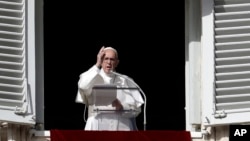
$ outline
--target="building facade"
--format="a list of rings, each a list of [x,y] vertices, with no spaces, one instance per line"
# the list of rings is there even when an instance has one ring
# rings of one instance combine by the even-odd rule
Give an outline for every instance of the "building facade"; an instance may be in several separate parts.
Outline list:
[[[250,0],[185,0],[185,69],[186,75],[185,79],[186,89],[186,130],[191,132],[192,141],[229,141],[230,125],[235,124],[248,124],[250,121],[249,117],[250,111],[250,44]],[[0,116],[0,140],[17,140],[37,141],[50,140],[50,132],[44,130],[44,101],[43,42],[43,0],[4,0],[0,2]]]

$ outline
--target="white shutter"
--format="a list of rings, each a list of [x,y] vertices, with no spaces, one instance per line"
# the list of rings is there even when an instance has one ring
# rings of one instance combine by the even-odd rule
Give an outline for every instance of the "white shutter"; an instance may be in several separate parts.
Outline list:
[[[0,3],[0,121],[9,122],[16,122],[22,124],[34,124],[34,119],[32,111],[28,110],[31,103],[30,93],[27,88],[27,76],[26,50],[27,48],[26,43],[27,37],[26,33],[25,12],[26,5],[25,4],[25,0],[1,0]]]
[[[208,120],[210,125],[225,124],[239,123],[243,123],[250,122],[250,54],[250,0],[215,0],[213,12],[214,16],[214,82],[213,107],[213,113],[210,113],[212,117]]]

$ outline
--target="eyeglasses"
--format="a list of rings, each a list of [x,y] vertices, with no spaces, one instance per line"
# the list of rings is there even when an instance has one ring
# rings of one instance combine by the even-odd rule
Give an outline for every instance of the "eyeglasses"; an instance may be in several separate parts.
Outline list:
[[[115,62],[117,60],[115,58],[111,58],[105,57],[103,61],[106,62],[110,61],[111,62]]]

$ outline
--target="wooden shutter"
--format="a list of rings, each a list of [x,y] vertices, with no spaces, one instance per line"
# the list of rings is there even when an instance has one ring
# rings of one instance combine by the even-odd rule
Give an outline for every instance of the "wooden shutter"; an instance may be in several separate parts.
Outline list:
[[[26,31],[26,22],[25,18],[27,17],[25,11],[26,7],[25,0],[4,0],[0,2],[0,121],[12,122],[16,122],[24,124],[34,124],[33,113],[28,110],[31,103],[30,94],[27,88],[27,66],[27,55],[26,51],[28,47],[26,45],[27,38]]]
[[[250,0],[215,0],[213,12],[214,16],[214,74],[214,92],[213,101],[214,105],[212,114],[213,118],[208,120],[210,125],[217,124],[224,124],[241,123],[250,122],[250,55]]]

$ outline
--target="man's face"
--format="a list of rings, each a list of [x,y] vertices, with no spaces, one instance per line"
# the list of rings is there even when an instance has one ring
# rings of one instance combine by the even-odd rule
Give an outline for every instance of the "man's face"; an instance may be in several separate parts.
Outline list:
[[[105,73],[109,73],[117,67],[119,61],[116,56],[116,54],[113,50],[109,49],[107,49],[106,51],[105,49],[105,54],[103,58],[102,67]]]

